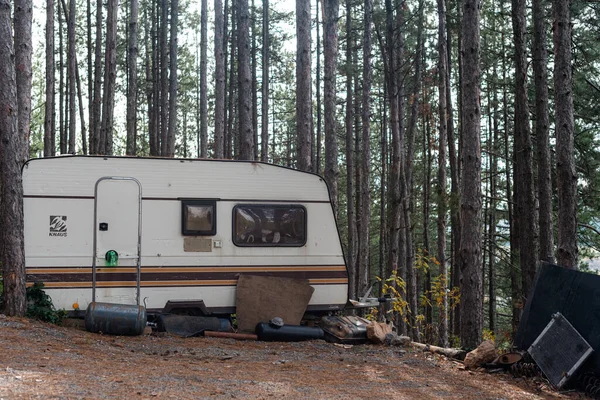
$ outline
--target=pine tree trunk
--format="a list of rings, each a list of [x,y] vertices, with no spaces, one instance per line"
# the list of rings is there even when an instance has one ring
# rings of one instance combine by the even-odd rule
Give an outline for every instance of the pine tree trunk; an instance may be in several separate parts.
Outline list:
[[[460,250],[461,292],[461,345],[467,349],[472,349],[477,347],[481,341],[483,324],[482,295],[482,279],[480,271],[482,263],[481,204],[481,161],[480,128],[481,113],[480,102],[480,49],[479,0],[463,0],[462,36],[463,71],[462,82],[463,136],[462,158],[464,166],[461,187],[461,246]]]
[[[236,69],[234,66],[234,62],[237,52],[237,35],[235,34],[236,26],[236,8],[232,4],[231,13],[231,27],[230,59],[229,57],[230,62],[225,64],[230,66],[229,71],[227,105],[228,106],[227,115],[227,125],[225,133],[225,158],[232,158],[234,155],[234,151],[232,146],[234,125],[235,117],[234,113],[236,96],[238,93],[239,88],[234,83],[236,79]],[[235,149],[236,153],[235,156],[239,155],[239,146]],[[234,136],[238,138],[239,134]]]
[[[364,0],[364,7],[363,55],[362,98],[361,110],[362,134],[361,144],[362,142],[361,160],[360,165],[362,178],[360,184],[360,193],[362,206],[359,210],[360,225],[359,242],[358,279],[358,293],[365,293],[369,285],[370,261],[370,220],[371,206],[370,183],[370,156],[371,158],[370,145],[371,89],[372,74],[371,59],[372,45],[371,41],[373,4],[371,0]]]
[[[81,86],[81,81],[80,77],[79,68],[76,55],[75,56],[75,63],[76,65],[75,70],[75,74],[77,90],[77,94],[79,106],[79,111],[81,130],[82,155],[87,155],[88,153],[87,141],[86,124],[84,116],[84,107],[82,91]]]
[[[423,38],[424,0],[419,1],[417,28],[417,39],[415,55],[415,71],[413,89],[411,94],[412,100],[410,111],[410,119],[406,135],[406,156],[405,171],[407,187],[407,199],[409,207],[406,211],[407,215],[407,221],[410,221],[413,207],[413,196],[412,192],[413,184],[413,175],[415,139],[417,128],[418,109],[420,104],[421,86],[421,66],[423,62]],[[418,272],[415,268],[415,258],[413,240],[412,223],[407,223],[407,256],[406,260],[407,272],[407,286],[411,311],[414,315],[418,315],[418,303],[417,299],[420,285],[417,284],[418,278]],[[413,336],[418,340],[419,334],[415,329]],[[415,323],[413,329],[417,328]]]
[[[170,69],[169,76],[169,101],[168,126],[166,156],[170,157],[174,157],[175,153],[175,146],[178,116],[177,114],[178,110],[178,58],[177,54],[178,38],[178,15],[179,11],[178,0],[171,0],[170,38],[169,43],[169,50],[170,54],[169,59],[169,65]]]
[[[258,144],[258,101],[257,78],[257,53],[256,38],[257,34],[256,23],[256,15],[255,0],[252,0],[251,6],[252,10],[251,19],[252,23],[251,24],[252,39],[251,48],[251,66],[252,106],[252,120],[253,142],[254,147],[253,152],[255,160],[258,160],[259,155]]]
[[[76,9],[75,0],[69,0],[68,6],[69,8],[68,15],[66,12],[67,30],[68,49],[67,62],[67,73],[69,90],[68,101],[69,122],[68,127],[68,150],[69,154],[75,154],[76,136],[76,71],[76,48],[75,27]]]
[[[239,136],[240,144],[240,159],[245,160],[254,160],[254,138],[251,115],[252,105],[250,58],[249,39],[249,21],[248,0],[240,0],[236,3],[237,8],[238,58],[238,86],[239,90],[238,95]]]
[[[437,231],[437,259],[439,263],[440,271],[440,275],[447,280],[446,251],[447,195],[446,183],[447,179],[446,171],[447,123],[448,119],[446,98],[447,92],[446,86],[447,82],[447,67],[446,30],[445,26],[446,20],[446,13],[444,0],[437,0],[438,14],[438,88],[439,104],[438,108],[439,126],[438,167],[437,198],[438,202]],[[442,347],[448,347],[448,322],[447,318],[448,302],[447,291],[443,288],[444,292],[442,306],[440,312],[440,340]]]
[[[102,90],[102,46],[103,38],[102,33],[103,19],[102,14],[103,8],[103,4],[102,0],[97,0],[96,15],[96,30],[94,64],[94,94],[92,107],[93,119],[90,123],[91,140],[90,141],[90,154],[100,154],[101,138],[101,124]]]
[[[570,0],[554,0],[554,51],[555,57],[554,78],[556,139],[558,204],[558,243],[557,260],[558,264],[570,268],[576,269],[578,253],[577,240],[577,177],[574,160],[574,136],[573,91],[571,57],[571,21],[569,8]]]
[[[316,27],[316,101],[317,116],[316,137],[316,146],[315,153],[316,151],[315,161],[313,168],[314,172],[318,174],[322,174],[322,117],[321,94],[321,40],[320,31],[321,23],[319,19],[320,9],[319,0],[316,0],[316,14],[315,12]],[[350,9],[349,3],[347,6],[348,10]]]
[[[200,58],[200,150],[200,158],[208,158],[208,107],[207,84],[207,64],[208,60],[207,56],[208,40],[208,11],[207,0],[202,0],[201,7],[201,30],[200,47],[201,51]],[[215,50],[219,48],[222,57],[222,44],[217,44],[215,41]]]
[[[224,147],[225,109],[225,84],[224,33],[224,24],[223,5],[222,0],[214,0],[215,18],[214,50],[215,64],[215,128],[214,136],[215,150],[214,157],[220,159],[224,157]]]
[[[386,43],[385,66],[385,75],[390,106],[390,120],[392,140],[391,141],[391,162],[389,198],[388,204],[391,206],[389,222],[390,228],[390,244],[388,262],[387,275],[398,272],[398,266],[401,223],[401,210],[400,187],[399,183],[400,177],[400,152],[398,102],[396,76],[396,55],[394,43],[394,35],[395,29],[393,19],[393,14],[391,0],[385,0],[386,14]]]
[[[69,109],[65,108],[63,95],[65,90],[64,79],[64,59],[63,55],[64,51],[63,42],[63,22],[64,7],[59,0],[57,10],[59,42],[59,47],[58,51],[59,55],[59,86],[58,90],[59,104],[59,111],[58,109],[59,117],[59,137],[60,141],[59,146],[60,150],[60,154],[67,154],[67,137],[65,128],[64,111]]]
[[[517,247],[518,237],[514,215],[514,206],[512,192],[512,172],[511,163],[507,163],[505,171],[508,217],[510,226],[509,231],[510,238],[509,242],[510,250],[510,261],[509,265],[510,271],[511,290],[512,326],[511,325],[513,336],[520,322],[520,312],[523,305],[521,304],[520,279],[518,268],[518,251]],[[508,105],[507,78],[505,58],[502,59],[503,104],[503,122],[504,130],[503,134],[504,138],[504,156],[505,160],[509,160],[509,142]],[[502,50],[505,50],[504,43],[504,34],[501,35]]]
[[[339,0],[328,0],[323,2],[324,16],[324,82],[325,144],[325,179],[329,187],[331,199],[334,211],[337,215],[338,209],[338,157],[336,123],[336,86],[337,64],[338,42],[338,24]]]
[[[136,140],[137,130],[137,68],[138,46],[137,42],[138,28],[138,21],[139,7],[138,0],[130,0],[129,5],[130,9],[129,24],[128,68],[127,104],[126,127],[127,132],[126,155],[135,155],[137,146]]]
[[[352,76],[353,66],[352,60],[354,41],[353,42],[351,22],[352,8],[351,0],[347,0],[346,5],[346,70],[347,74],[346,81],[346,114],[345,119],[346,141],[346,177],[347,212],[348,230],[347,261],[347,265],[349,273],[349,298],[356,299],[358,294],[362,295],[365,293],[357,293],[357,280],[358,276],[357,265],[357,239],[358,235],[355,208],[355,182],[354,178],[355,174],[354,148],[353,109],[353,74]],[[319,82],[317,78],[317,87],[319,86]]]
[[[446,96],[448,121],[447,127],[448,139],[448,151],[451,179],[450,200],[451,228],[451,270],[450,277],[448,282],[450,287],[458,287],[460,279],[460,271],[457,267],[457,254],[460,247],[460,217],[459,198],[460,192],[459,181],[460,171],[454,133],[455,132],[454,125],[451,89],[451,73],[452,61],[451,57],[452,53],[452,42],[450,25],[448,22],[447,27],[447,32],[448,70],[446,86],[447,92]],[[460,323],[459,322],[460,316],[459,307],[456,307],[452,310],[448,310],[451,317],[452,332],[457,335],[459,330]],[[450,4],[450,0],[446,1]]]
[[[55,79],[54,74],[55,70],[54,43],[54,0],[47,0],[46,5],[46,77],[45,96],[46,100],[45,105],[44,130],[44,157],[55,156],[55,150],[54,146],[55,138]]]
[[[457,30],[457,39],[459,51],[457,55],[458,81],[457,111],[458,115],[458,123],[457,136],[458,146],[455,146],[455,141],[448,136],[448,150],[450,157],[450,168],[454,167],[452,172],[453,198],[452,204],[456,205],[453,214],[455,221],[452,225],[454,229],[453,245],[454,249],[454,260],[452,266],[452,287],[460,287],[460,253],[461,223],[462,219],[460,215],[460,191],[462,146],[463,138],[463,118],[462,95],[463,58],[461,49],[462,43],[462,30],[461,26],[462,16],[462,0],[456,0],[456,17],[455,21]],[[456,337],[460,337],[460,329],[461,323],[460,312],[461,306],[454,308],[452,315],[452,331]],[[451,67],[450,58],[451,51],[448,54],[448,71]],[[456,155],[452,163],[452,155]],[[453,147],[456,151],[452,152]],[[448,77],[448,82],[450,81],[450,77]]]
[[[397,52],[396,56],[398,69],[396,72],[398,112],[399,160],[400,164],[399,177],[400,195],[399,199],[400,205],[400,221],[398,263],[399,276],[404,282],[408,282],[407,275],[407,261],[409,252],[410,218],[408,211],[408,194],[405,164],[406,166],[406,140],[404,119],[405,111],[405,91],[402,66],[404,61],[404,32],[399,29],[396,33]],[[415,315],[407,315],[408,323],[403,317],[399,321],[399,332],[404,332],[414,337],[414,331],[410,331],[410,327],[415,327],[414,319]],[[405,16],[406,4],[405,0],[400,0],[397,8],[396,21],[396,27],[403,27],[405,23]],[[407,289],[406,297],[409,307],[411,303],[410,298],[410,294]]]
[[[101,154],[112,155],[113,147],[114,102],[115,96],[116,74],[116,55],[117,23],[118,0],[109,0],[107,7],[107,25],[106,42],[105,59],[104,86],[101,130],[102,134],[99,152]]]
[[[10,316],[24,316],[26,309],[24,241],[23,201],[23,193],[21,169],[23,165],[23,159],[25,144],[24,137],[18,132],[18,109],[17,88],[11,15],[11,2],[7,0],[0,0],[0,64],[0,132],[0,193],[0,226],[4,227],[0,232],[0,242],[2,246],[0,253],[0,262],[2,266],[4,309],[4,313]],[[22,65],[31,71],[31,61],[28,65]]]
[[[424,174],[423,191],[423,255],[429,260],[430,254],[429,231],[430,201],[430,187],[432,168],[432,160],[431,131],[429,117],[427,112],[424,131],[425,133],[423,140],[423,153],[426,160],[426,170]],[[428,267],[426,271],[424,290],[426,299],[425,318],[427,329],[425,336],[427,343],[433,343],[433,309],[432,280],[431,267],[428,260]]]
[[[94,118],[92,101],[93,101],[94,86],[93,65],[93,60],[92,53],[93,55],[92,26],[92,16],[91,14],[92,0],[86,0],[86,36],[87,58],[87,95],[88,125],[89,129],[88,136],[88,142],[89,146],[87,154],[92,154],[91,146],[93,139],[93,118]]]
[[[168,122],[169,116],[168,109],[169,82],[168,78],[169,64],[168,41],[168,0],[161,0],[160,7],[160,14],[159,21],[160,37],[159,41],[160,79],[158,86],[158,91],[160,115],[160,134],[159,139],[161,156],[168,156],[167,150],[168,136]]]
[[[14,5],[14,45],[16,69],[16,79],[18,102],[18,134],[23,138],[24,144],[22,156],[23,162],[29,158],[29,146],[31,115],[32,66],[32,0],[15,0]]]
[[[312,135],[312,125],[311,70],[311,25],[310,0],[296,0],[296,33],[297,41],[296,64],[296,136],[297,169],[307,171],[311,171],[312,167],[311,159]]]
[[[548,80],[547,63],[545,8],[546,1],[542,0],[533,0],[533,21],[534,27],[533,48],[533,64],[535,87],[535,112],[536,116],[535,131],[537,153],[538,187],[539,215],[539,259],[554,263],[554,236],[552,199],[551,162],[549,139]]]
[[[417,283],[418,279],[418,272],[415,268],[415,260],[411,216],[413,209],[413,196],[412,192],[413,184],[413,174],[415,138],[416,133],[418,109],[420,104],[421,78],[421,73],[423,49],[424,1],[420,0],[418,8],[417,35],[417,39],[415,57],[415,70],[413,90],[411,94],[412,100],[410,114],[410,119],[407,132],[407,149],[406,156],[405,171],[407,186],[407,195],[408,209],[406,210],[407,220],[407,289],[411,313],[415,316],[419,314],[418,309],[418,293],[420,285]],[[413,325],[413,338],[418,339],[419,335],[416,322]]]
[[[515,170],[514,181],[515,189],[516,211],[515,216],[518,221],[519,243],[519,254],[522,279],[522,290],[526,297],[532,287],[536,269],[538,255],[536,225],[537,210],[535,206],[535,200],[533,182],[533,158],[527,89],[527,60],[525,3],[519,0],[512,0],[512,15],[515,51],[515,117],[514,124],[515,128],[514,150]]]
[[[386,210],[387,206],[386,193],[388,186],[387,174],[388,170],[388,130],[387,101],[388,97],[386,91],[386,86],[383,84],[383,95],[380,101],[382,110],[380,120],[382,121],[380,134],[381,146],[381,151],[380,155],[381,159],[380,186],[380,202],[379,217],[380,223],[379,236],[379,261],[378,276],[381,278],[385,277],[385,269],[387,265],[386,259],[388,243],[387,223]],[[379,295],[382,296],[383,285],[379,284]]]
[[[263,20],[262,35],[262,81],[261,110],[261,161],[268,162],[268,153],[269,133],[268,129],[269,121],[268,115],[269,107],[269,44],[269,0],[263,0],[262,11]]]
[[[497,178],[498,162],[497,158],[498,150],[498,142],[499,130],[498,126],[497,107],[498,103],[497,96],[497,86],[494,81],[492,88],[493,95],[491,117],[493,121],[492,129],[493,133],[490,156],[491,156],[490,193],[489,227],[488,244],[489,242],[488,251],[489,258],[488,271],[488,313],[489,329],[495,334],[497,326],[496,301],[496,259],[495,255],[496,245],[496,223],[497,191]],[[493,76],[497,76],[496,64],[493,65]]]
[[[148,139],[150,156],[155,156],[159,154],[158,139],[158,133],[156,101],[155,95],[156,91],[155,87],[157,83],[156,78],[156,5],[153,1],[150,5],[150,16],[148,19],[148,10],[144,7],[145,13],[144,23],[145,29],[145,43],[146,85],[146,93],[148,116],[147,115],[148,125]]]

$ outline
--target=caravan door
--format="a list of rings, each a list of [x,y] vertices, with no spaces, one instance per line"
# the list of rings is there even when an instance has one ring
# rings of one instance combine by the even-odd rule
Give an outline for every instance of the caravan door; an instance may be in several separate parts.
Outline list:
[[[140,182],[136,178],[126,177],[104,177],[97,180],[95,188],[94,244],[92,297],[94,301],[123,304],[139,304],[141,253],[141,232],[142,190]]]

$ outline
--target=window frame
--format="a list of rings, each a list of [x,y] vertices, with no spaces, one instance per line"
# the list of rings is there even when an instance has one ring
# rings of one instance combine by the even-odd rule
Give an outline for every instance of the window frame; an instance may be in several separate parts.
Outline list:
[[[307,229],[308,221],[308,213],[306,207],[300,204],[270,204],[260,203],[256,204],[252,203],[245,203],[243,204],[236,204],[232,209],[232,243],[237,247],[249,247],[256,248],[271,247],[288,248],[290,247],[295,248],[304,247],[308,240],[308,233]],[[304,235],[304,239],[301,243],[295,244],[287,244],[255,242],[251,243],[239,243],[235,240],[237,235],[236,228],[236,219],[237,209],[244,207],[286,209],[295,208],[302,209],[304,213],[303,225]]]
[[[181,232],[183,236],[212,236],[216,235],[217,229],[217,219],[216,200],[202,199],[180,199],[182,207],[181,210]],[[187,229],[187,206],[208,206],[212,207],[212,230],[195,230]]]

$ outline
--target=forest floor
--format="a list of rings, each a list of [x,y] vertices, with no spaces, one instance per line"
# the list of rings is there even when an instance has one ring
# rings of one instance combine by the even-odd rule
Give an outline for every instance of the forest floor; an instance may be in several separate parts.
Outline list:
[[[135,399],[170,398],[215,398],[219,399],[240,398],[365,399],[562,399],[584,398],[578,393],[556,393],[540,378],[517,378],[505,373],[493,374],[463,370],[460,363],[435,355],[408,348],[367,345],[343,346],[320,341],[293,343],[273,343],[202,337],[190,338],[150,335],[134,337],[118,337],[90,333],[76,327],[61,327],[25,319],[0,316],[0,399],[24,398],[63,399],[79,398],[92,399],[123,398]]]

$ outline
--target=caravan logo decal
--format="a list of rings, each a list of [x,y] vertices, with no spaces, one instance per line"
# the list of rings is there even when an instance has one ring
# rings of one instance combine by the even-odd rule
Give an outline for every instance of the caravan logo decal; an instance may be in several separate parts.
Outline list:
[[[67,216],[50,216],[49,235],[51,237],[67,237]]]

